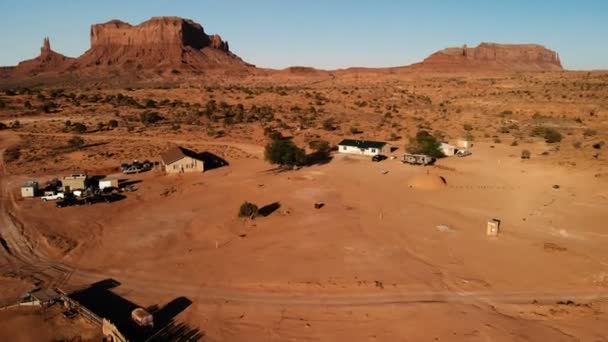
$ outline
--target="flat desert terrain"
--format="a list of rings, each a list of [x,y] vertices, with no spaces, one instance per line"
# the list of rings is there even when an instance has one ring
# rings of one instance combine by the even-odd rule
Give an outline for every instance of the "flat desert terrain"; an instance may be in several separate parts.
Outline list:
[[[34,87],[1,92],[0,121],[7,127],[0,131],[0,148],[3,152],[0,179],[1,201],[0,299],[9,302],[35,287],[56,287],[72,292],[103,280],[113,280],[112,294],[141,307],[180,305],[171,318],[196,339],[214,341],[608,341],[608,156],[608,74],[600,72],[549,72],[435,76],[396,70],[353,70],[332,73],[293,69],[268,76],[261,73],[233,81],[214,79],[153,87]],[[36,198],[20,198],[20,187],[27,179],[43,182],[75,172],[99,176],[114,176],[128,181],[138,189],[117,202],[62,208]],[[332,152],[329,160],[292,170],[280,169],[264,160],[264,146],[280,133],[311,153],[310,142],[322,139],[334,146],[344,138],[388,141],[394,147],[388,159],[374,164],[369,157]],[[211,153],[228,163],[201,173],[165,174],[158,166],[144,174],[122,175],[119,165],[136,160],[160,161],[160,153],[174,145]],[[441,158],[432,166],[407,165],[400,162],[406,143],[421,129],[452,143],[465,136],[473,141],[470,156]],[[31,326],[29,313],[0,321],[0,340],[9,340],[16,326]],[[237,213],[244,200],[258,204],[262,215],[241,219]],[[549,142],[534,133],[538,127],[558,130],[561,141]],[[491,219],[501,220],[499,237],[486,236],[486,224]],[[51,336],[55,328],[51,323],[37,325],[45,336]],[[521,159],[524,149],[530,153],[530,159]],[[82,339],[92,338],[83,327]]]

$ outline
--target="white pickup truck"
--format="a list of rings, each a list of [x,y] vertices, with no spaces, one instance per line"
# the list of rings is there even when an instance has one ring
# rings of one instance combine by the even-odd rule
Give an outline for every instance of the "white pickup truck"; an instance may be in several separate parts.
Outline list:
[[[52,201],[60,199],[65,198],[65,193],[63,192],[45,192],[45,194],[40,198],[44,201]],[[83,192],[84,191],[79,190],[76,190],[72,191],[72,194],[77,197],[81,197]]]
[[[47,201],[51,201],[56,200],[62,198],[66,197],[65,196],[63,192],[52,192],[50,193],[45,193],[45,195],[41,197],[42,200],[46,202]]]

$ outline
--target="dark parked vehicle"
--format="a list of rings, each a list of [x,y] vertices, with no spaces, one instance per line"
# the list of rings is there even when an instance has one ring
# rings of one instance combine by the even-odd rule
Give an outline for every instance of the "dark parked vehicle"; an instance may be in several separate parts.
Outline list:
[[[82,205],[83,201],[73,196],[67,196],[65,197],[60,199],[56,201],[56,207],[58,208],[69,207],[67,206]]]
[[[383,155],[377,154],[379,155],[374,155],[371,160],[373,161],[371,162],[379,162],[384,160],[388,158],[388,157]]]
[[[110,192],[110,193],[99,192],[84,199],[84,202],[89,205],[102,202],[109,203],[125,198],[125,196],[120,194]]]

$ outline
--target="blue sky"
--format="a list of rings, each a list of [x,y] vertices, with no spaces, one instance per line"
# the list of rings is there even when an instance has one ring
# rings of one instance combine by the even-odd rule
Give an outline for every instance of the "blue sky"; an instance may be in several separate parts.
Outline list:
[[[367,66],[372,67],[406,65],[419,61],[434,51],[450,46],[475,45],[483,41],[510,43],[540,43],[559,52],[563,63],[568,69],[608,69],[608,0],[552,0],[523,0],[400,0],[325,0],[258,0],[111,0],[93,1],[0,0],[0,65],[15,65],[18,61],[37,56],[43,36],[50,36],[53,49],[69,56],[79,56],[89,47],[89,28],[91,24],[120,19],[135,24],[154,16],[173,15],[190,18],[202,24],[207,33],[217,33],[230,42],[231,50],[249,62],[264,67],[281,68],[293,65],[303,65],[329,69],[353,66]]]

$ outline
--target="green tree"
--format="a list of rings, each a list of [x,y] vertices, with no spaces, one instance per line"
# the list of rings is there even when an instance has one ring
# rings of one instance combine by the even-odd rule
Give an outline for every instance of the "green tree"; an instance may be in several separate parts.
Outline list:
[[[147,124],[153,124],[158,122],[162,120],[163,118],[156,112],[151,112],[147,111],[140,114],[140,119],[142,123]]]
[[[272,164],[277,164],[283,166],[294,166],[303,164],[306,156],[304,150],[298,147],[291,140],[283,139],[274,140],[265,146],[265,159]]]
[[[82,148],[83,147],[85,143],[84,139],[81,138],[77,136],[74,136],[68,140],[68,146],[78,149]]]
[[[415,137],[409,139],[409,143],[405,146],[406,152],[414,154],[424,154],[433,157],[437,158],[446,157],[440,149],[441,144],[436,138],[423,129],[417,132]]]
[[[253,203],[245,201],[246,202],[242,203],[239,209],[239,213],[238,216],[241,217],[247,217],[252,218],[258,215],[259,210],[257,205]]]

